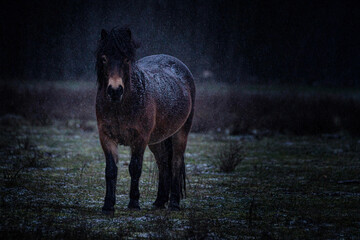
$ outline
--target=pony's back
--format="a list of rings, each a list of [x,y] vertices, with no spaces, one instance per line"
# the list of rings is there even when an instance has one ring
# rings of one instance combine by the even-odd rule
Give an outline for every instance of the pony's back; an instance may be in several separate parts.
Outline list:
[[[175,57],[163,54],[153,55],[145,57],[137,61],[136,64],[140,70],[144,73],[147,86],[151,88],[154,92],[158,92],[169,99],[169,97],[176,98],[181,98],[189,92],[191,96],[192,101],[196,100],[195,99],[195,88],[193,76],[190,71],[184,63]]]

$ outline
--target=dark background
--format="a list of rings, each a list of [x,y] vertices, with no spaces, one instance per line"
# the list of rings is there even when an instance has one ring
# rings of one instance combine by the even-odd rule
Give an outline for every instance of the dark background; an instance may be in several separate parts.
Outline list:
[[[343,0],[335,1],[298,0],[266,1],[255,0],[243,1],[188,0],[176,1],[134,0],[127,3],[123,1],[43,0],[0,0],[0,239],[116,239],[139,238],[162,239],[229,239],[233,238],[256,239],[360,239],[360,179],[360,33],[359,9],[355,2]],[[173,214],[163,210],[151,211],[151,201],[155,199],[158,171],[153,157],[147,152],[144,157],[140,201],[144,210],[133,212],[126,210],[131,179],[128,170],[130,151],[123,147],[119,148],[117,199],[115,218],[100,215],[105,191],[104,170],[106,165],[99,141],[95,110],[96,91],[95,50],[102,28],[110,30],[113,26],[130,24],[135,37],[143,45],[138,51],[138,58],[151,54],[164,53],[176,56],[186,64],[195,76],[196,86],[195,113],[185,156],[187,176],[187,198],[181,202],[182,212]]]
[[[204,70],[210,70],[216,80],[227,82],[293,83],[325,85],[348,86],[360,85],[360,68],[359,9],[354,1],[265,1],[258,0],[244,1],[196,1],[192,0],[172,1],[115,1],[86,1],[80,0],[50,1],[37,0],[33,1],[2,1],[0,13],[1,30],[0,51],[1,79],[33,79],[56,80],[91,79],[95,78],[94,61],[94,50],[102,28],[109,30],[116,25],[130,25],[135,37],[142,45],[138,52],[138,57],[160,53],[164,53],[176,56],[188,65],[197,79],[202,79]]]

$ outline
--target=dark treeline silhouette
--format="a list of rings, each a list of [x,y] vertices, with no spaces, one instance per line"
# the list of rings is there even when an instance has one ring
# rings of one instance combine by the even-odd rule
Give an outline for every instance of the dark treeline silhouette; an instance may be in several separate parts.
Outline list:
[[[1,2],[0,14],[1,22],[0,54],[1,78],[36,79],[54,80],[95,78],[94,61],[94,51],[102,28],[109,29],[118,25],[129,25],[142,46],[138,51],[138,57],[152,54],[165,53],[175,56],[182,60],[190,67],[196,78],[200,78],[205,70],[213,71],[215,80],[230,82],[248,81],[298,83],[312,84],[317,83],[344,86],[360,85],[360,40],[358,15],[359,11],[354,1],[263,1],[259,0],[239,1],[213,1],[197,0],[165,1],[154,0],[142,1],[138,0],[128,1],[111,0],[107,1],[87,1],[81,0],[49,1],[42,0],[28,1],[6,1]]]

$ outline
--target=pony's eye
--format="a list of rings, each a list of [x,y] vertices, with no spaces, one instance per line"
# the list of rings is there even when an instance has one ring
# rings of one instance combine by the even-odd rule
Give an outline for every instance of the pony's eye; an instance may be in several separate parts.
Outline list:
[[[107,62],[107,57],[104,55],[102,55],[101,60],[103,64],[106,64]]]

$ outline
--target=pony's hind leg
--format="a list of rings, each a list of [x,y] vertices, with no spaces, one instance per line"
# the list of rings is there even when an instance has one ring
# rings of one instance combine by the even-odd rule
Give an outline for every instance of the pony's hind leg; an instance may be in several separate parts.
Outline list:
[[[187,143],[188,131],[185,131],[185,129],[180,129],[176,134],[172,136],[173,152],[173,156],[171,164],[171,190],[169,208],[171,210],[176,211],[180,210],[180,198],[182,195],[182,188],[183,186],[185,191],[185,170],[184,155]],[[184,181],[184,186],[182,185],[182,181]]]
[[[184,155],[186,148],[188,136],[191,128],[194,111],[193,108],[187,120],[184,125],[180,128],[178,132],[171,137],[172,143],[173,155],[171,163],[171,192],[170,197],[169,210],[176,211],[180,210],[180,198],[182,195],[182,188],[183,187],[186,192],[185,172],[185,168]],[[182,187],[182,181],[183,181],[184,185]]]
[[[182,185],[181,182],[184,177],[184,154],[186,146],[187,138],[187,133],[186,135],[181,131],[172,136],[173,144],[173,156],[171,164],[171,190],[169,208],[171,210],[176,211],[180,210],[180,200],[182,189],[181,190]]]
[[[153,205],[157,208],[161,209],[165,208],[165,204],[169,201],[169,197],[171,178],[171,165],[170,167],[172,156],[172,142],[170,137],[162,142],[154,145],[149,145],[150,150],[151,150],[155,157],[159,171],[159,177],[157,197]]]

